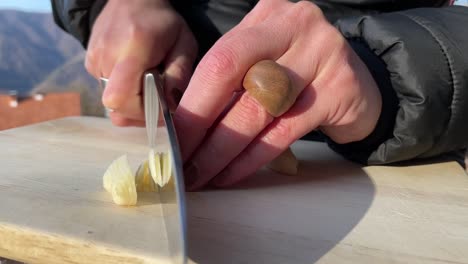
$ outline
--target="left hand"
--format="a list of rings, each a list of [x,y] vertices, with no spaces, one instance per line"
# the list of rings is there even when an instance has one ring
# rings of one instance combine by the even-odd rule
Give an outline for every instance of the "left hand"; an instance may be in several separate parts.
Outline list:
[[[195,190],[209,183],[219,187],[228,186],[245,178],[272,160],[296,140],[311,131],[318,128],[338,143],[346,143],[363,139],[373,131],[380,115],[381,107],[381,97],[377,86],[365,65],[348,45],[344,37],[327,21],[318,7],[310,2],[291,3],[285,0],[270,0],[259,2],[252,12],[247,15],[242,22],[219,40],[208,52],[199,64],[179,105],[174,116],[184,161],[188,161],[185,175],[188,190]],[[291,108],[284,114],[276,118],[270,115],[261,104],[245,91],[231,103],[234,93],[242,90],[242,81],[249,68],[256,63],[265,59],[274,60],[285,68],[299,95]]]

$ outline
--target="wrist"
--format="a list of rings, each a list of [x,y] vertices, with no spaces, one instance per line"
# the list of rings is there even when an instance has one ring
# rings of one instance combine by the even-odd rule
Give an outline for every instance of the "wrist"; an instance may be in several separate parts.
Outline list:
[[[362,140],[371,134],[378,122],[382,108],[382,97],[377,84],[374,79],[367,66],[350,46],[346,44],[340,53],[334,56],[341,58],[336,61],[331,60],[331,65],[328,71],[324,74],[326,82],[322,81],[322,86],[329,90],[328,95],[331,99],[326,105],[327,113],[320,129],[324,133],[335,142],[339,144],[345,144]]]
[[[397,112],[399,108],[399,101],[390,79],[390,74],[387,69],[385,63],[376,55],[370,49],[366,44],[361,42],[357,39],[352,39],[348,42],[367,67],[374,80],[381,95],[382,102],[381,111],[374,128],[366,137],[361,140],[345,144],[340,144],[329,137],[325,136],[326,140],[331,148],[337,152],[342,154],[349,159],[360,163],[367,164],[367,158],[384,142],[393,137],[393,133]]]

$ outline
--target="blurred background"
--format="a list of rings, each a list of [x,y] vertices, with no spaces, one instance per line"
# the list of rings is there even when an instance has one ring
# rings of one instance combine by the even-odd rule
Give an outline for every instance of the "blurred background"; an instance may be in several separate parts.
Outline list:
[[[53,21],[49,0],[0,0],[0,130],[67,116],[85,115],[94,116],[104,116],[105,112],[100,100],[101,94],[97,81],[87,73],[84,67],[84,56],[85,52],[78,41],[62,31]]]

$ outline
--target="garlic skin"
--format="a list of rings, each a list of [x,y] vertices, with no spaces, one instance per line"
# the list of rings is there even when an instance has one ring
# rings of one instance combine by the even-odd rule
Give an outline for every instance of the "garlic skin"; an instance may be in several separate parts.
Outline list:
[[[126,155],[123,155],[111,163],[111,164],[106,171],[103,177],[103,186],[105,190],[111,193],[114,203],[124,206],[129,206],[136,205],[137,199],[137,193],[135,183],[134,176],[132,172]]]
[[[267,165],[268,168],[279,173],[289,175],[297,175],[299,163],[293,152],[292,152],[290,148],[288,148],[282,153]]]

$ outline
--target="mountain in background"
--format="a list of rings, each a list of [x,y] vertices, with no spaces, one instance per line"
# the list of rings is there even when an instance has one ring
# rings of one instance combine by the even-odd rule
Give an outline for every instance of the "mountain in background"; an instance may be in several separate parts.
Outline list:
[[[31,93],[40,93],[45,94],[54,92],[69,91],[80,93],[81,97],[81,107],[83,115],[102,116],[106,113],[105,112],[101,102],[101,93],[98,87],[96,79],[87,73],[83,65],[84,65],[85,52],[81,52],[80,54],[70,59],[47,76],[47,78],[33,88]]]
[[[84,51],[79,42],[61,30],[54,22],[51,14],[43,13],[36,13],[8,10],[0,10],[0,93],[7,93],[15,89],[20,96],[24,96],[38,92],[42,93],[72,91],[80,92],[82,99],[82,112],[86,115],[100,115],[104,113],[100,101],[100,94],[96,80],[87,73],[84,68]]]

